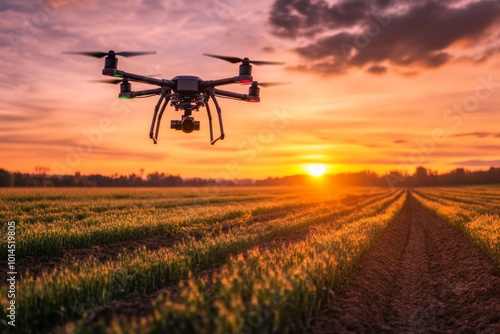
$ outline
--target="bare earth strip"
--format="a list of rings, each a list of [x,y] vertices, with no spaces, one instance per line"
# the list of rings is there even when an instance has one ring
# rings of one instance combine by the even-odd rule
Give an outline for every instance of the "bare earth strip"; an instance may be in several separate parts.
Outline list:
[[[482,252],[471,244],[462,234],[427,210],[410,195],[400,214],[370,251],[366,254],[361,263],[359,271],[340,294],[328,302],[320,314],[305,333],[365,333],[500,333],[500,274],[496,272],[493,264]]]

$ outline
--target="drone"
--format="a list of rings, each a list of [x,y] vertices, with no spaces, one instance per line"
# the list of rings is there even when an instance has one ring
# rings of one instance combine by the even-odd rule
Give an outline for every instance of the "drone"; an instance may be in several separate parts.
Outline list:
[[[179,130],[185,133],[191,133],[200,129],[200,121],[194,120],[193,111],[198,112],[200,108],[205,107],[207,112],[211,145],[225,138],[221,108],[216,97],[221,97],[250,102],[260,102],[260,86],[264,87],[288,84],[284,82],[261,82],[253,81],[252,72],[252,65],[283,65],[283,62],[265,61],[257,61],[244,58],[231,57],[204,53],[203,55],[227,61],[234,64],[240,63],[238,76],[213,80],[203,80],[197,76],[187,75],[180,75],[170,79],[161,79],[130,73],[117,69],[118,61],[117,56],[128,57],[156,54],[156,51],[130,52],[116,52],[112,50],[108,52],[63,51],[62,54],[72,54],[88,56],[98,58],[105,58],[102,75],[115,77],[120,79],[98,80],[113,84],[120,84],[120,92],[118,96],[121,99],[129,99],[139,97],[160,96],[155,106],[149,134],[150,138],[157,144],[161,120],[168,102],[176,111],[180,110],[184,112],[180,120],[171,120],[170,129]],[[248,94],[241,94],[216,88],[216,87],[235,83],[250,84]],[[219,137],[214,139],[211,110],[208,101],[212,100],[217,112],[220,133]],[[135,91],[131,87],[131,81],[158,86],[159,88]]]

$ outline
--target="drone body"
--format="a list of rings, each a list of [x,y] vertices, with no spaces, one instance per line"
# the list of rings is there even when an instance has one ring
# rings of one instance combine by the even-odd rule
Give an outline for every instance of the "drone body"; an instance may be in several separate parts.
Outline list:
[[[68,54],[77,54],[100,58],[106,57],[104,67],[102,71],[103,75],[116,77],[121,79],[104,81],[115,84],[120,83],[120,89],[119,98],[126,99],[138,97],[160,96],[155,108],[149,134],[154,143],[157,143],[161,120],[166,107],[169,103],[176,111],[180,110],[184,111],[181,120],[171,120],[171,129],[180,130],[187,134],[200,129],[200,122],[194,119],[191,112],[198,111],[202,107],[206,107],[209,124],[210,140],[211,145],[225,137],[220,106],[217,100],[217,96],[250,102],[260,102],[260,94],[259,82],[253,81],[251,64],[262,65],[281,65],[281,62],[251,61],[247,58],[228,57],[208,54],[204,55],[236,63],[241,62],[238,76],[228,78],[206,81],[196,76],[184,75],[176,76],[170,80],[154,78],[125,72],[117,69],[118,61],[117,56],[129,57],[157,53],[155,52],[116,52],[112,51],[106,52],[62,52]],[[234,83],[251,83],[248,94],[243,94],[222,90],[215,87]],[[220,135],[214,139],[213,134],[212,119],[209,102],[211,98],[216,108],[219,123]],[[137,91],[132,91],[130,81],[139,82],[159,86],[159,88]],[[260,86],[267,86],[280,85],[285,83],[261,83]]]

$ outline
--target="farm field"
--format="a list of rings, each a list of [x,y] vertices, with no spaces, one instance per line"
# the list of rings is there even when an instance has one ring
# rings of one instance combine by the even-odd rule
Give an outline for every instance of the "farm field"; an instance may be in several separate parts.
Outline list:
[[[213,188],[128,189],[5,189],[0,191],[0,216],[3,222],[16,221],[16,332],[113,333],[268,333],[372,331],[405,332],[460,331],[499,332],[500,290],[500,187],[426,188],[414,189],[356,188],[341,189],[276,187],[268,188]],[[0,327],[7,329],[7,282],[2,279]],[[5,236],[0,242],[1,254],[8,254],[7,240]],[[0,265],[7,269],[7,260],[3,255]]]

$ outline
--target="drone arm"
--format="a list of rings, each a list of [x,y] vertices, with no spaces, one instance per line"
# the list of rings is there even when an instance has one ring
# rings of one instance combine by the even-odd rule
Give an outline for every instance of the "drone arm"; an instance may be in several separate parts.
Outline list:
[[[235,83],[239,83],[241,82],[241,78],[238,76],[234,76],[236,77],[222,79],[206,81],[204,81],[201,83],[201,87],[204,88],[214,87],[218,86],[231,84]],[[249,79],[247,78],[246,78],[247,80]]]
[[[128,97],[131,98],[149,95],[157,95],[161,94],[162,90],[161,88],[156,88],[158,89],[154,89],[139,91],[132,91],[130,92]],[[125,94],[121,93],[120,96],[124,98],[125,98]]]
[[[259,102],[260,98],[257,96],[253,96],[245,94],[233,93],[235,92],[226,91],[218,89],[214,89],[214,93],[219,96],[228,97],[244,101],[251,102]]]
[[[114,73],[107,73],[104,75],[111,75],[115,77],[120,77],[129,79],[138,82],[160,86],[166,86],[171,88],[175,88],[175,84],[174,82],[170,80],[158,79],[140,75],[134,74],[119,70],[114,70]]]

